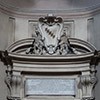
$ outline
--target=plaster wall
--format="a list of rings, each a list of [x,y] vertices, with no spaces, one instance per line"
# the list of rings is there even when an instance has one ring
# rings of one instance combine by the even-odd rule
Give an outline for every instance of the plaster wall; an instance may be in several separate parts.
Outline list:
[[[8,37],[9,23],[9,17],[7,15],[0,13],[0,50],[3,50],[7,47],[8,43]]]
[[[94,44],[98,51],[99,49],[100,51],[100,14],[99,14],[95,16],[94,17],[94,34],[92,34],[93,36],[91,37],[94,37]],[[100,100],[100,63],[99,66],[97,68],[97,74],[98,82],[95,89],[96,93],[95,91],[96,100]]]
[[[15,21],[15,41],[29,37],[28,36],[28,20],[23,18],[16,18]]]
[[[93,33],[94,37],[94,42],[97,49],[100,50],[100,14],[99,14],[95,16],[94,17],[94,35]]]
[[[0,4],[5,6],[9,8],[10,9],[27,12],[34,12],[40,10],[40,11],[43,10],[41,11],[46,10],[67,10],[67,11],[71,10],[71,11],[84,8],[85,9],[88,7],[92,8],[90,7],[93,6],[93,7],[98,5],[100,4],[100,0],[80,0],[82,1],[78,0],[16,0],[18,1],[14,0],[8,0],[10,1],[6,0],[0,0]]]
[[[0,12],[0,50],[2,50],[6,49],[6,48],[8,44],[8,37],[9,27],[8,29],[9,23],[9,17],[7,15],[3,14]],[[6,68],[0,60],[0,100],[6,100],[7,91],[7,87],[4,81],[5,77],[6,77],[6,73],[5,72]]]
[[[75,38],[77,38],[87,41],[87,18],[77,18],[79,19],[75,19]]]

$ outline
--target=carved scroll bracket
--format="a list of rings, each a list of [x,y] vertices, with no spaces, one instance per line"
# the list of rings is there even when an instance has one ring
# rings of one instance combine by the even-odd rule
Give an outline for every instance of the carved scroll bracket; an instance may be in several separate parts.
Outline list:
[[[100,51],[96,51],[95,49],[94,55],[91,57],[90,62],[90,75],[87,75],[81,76],[81,82],[82,88],[83,96],[82,100],[95,100],[95,97],[93,95],[93,90],[95,86],[95,85],[97,82],[96,71],[97,73],[96,68],[96,67],[100,61]]]
[[[95,51],[94,54],[95,55],[91,57],[90,64],[90,75],[82,75],[80,79],[81,83],[81,87],[83,96],[82,95],[82,100],[95,100],[93,93],[94,88],[97,82],[96,71],[96,66],[98,65],[100,57],[99,52]]]
[[[7,66],[6,73],[6,75],[5,82],[8,88],[8,96],[11,96],[12,86],[11,88],[12,75],[12,71],[13,65],[11,57],[9,57],[7,50],[5,51],[0,51],[0,58],[1,60],[4,64],[5,65]]]
[[[81,100],[94,100],[93,91],[95,85],[97,81],[96,75],[95,77],[92,73],[91,75],[82,75],[80,79],[81,83],[82,94],[82,98],[84,98]]]
[[[17,90],[19,86],[17,86],[17,88],[14,92],[13,90],[16,86],[14,85],[20,85],[21,81],[21,77],[17,75],[14,76],[12,72],[13,67],[13,63],[11,58],[8,54],[7,50],[5,51],[0,51],[0,58],[1,60],[4,64],[5,65],[7,66],[6,73],[5,82],[8,88],[8,93],[7,100],[21,100],[19,95],[18,94],[17,92],[16,95],[17,96],[13,96],[14,93],[18,91],[19,93],[21,93]],[[15,86],[15,87],[14,88],[14,86]]]
[[[16,75],[10,76],[10,75],[6,77],[5,81],[9,89],[9,90],[7,98],[9,100],[20,100],[20,91],[21,79],[22,81],[21,76],[14,76]],[[15,94],[16,94],[16,95],[15,96]]]

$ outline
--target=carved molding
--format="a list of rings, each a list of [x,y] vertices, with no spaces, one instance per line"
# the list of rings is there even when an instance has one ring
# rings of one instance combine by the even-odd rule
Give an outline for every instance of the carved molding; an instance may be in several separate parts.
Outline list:
[[[100,13],[100,5],[98,4],[99,5],[95,5],[88,7],[86,7],[78,9],[72,10],[74,9],[68,10],[34,10],[34,9],[30,11],[19,7],[13,7],[12,5],[12,8],[10,4],[9,6],[5,4],[4,5],[1,1],[0,3],[0,11],[7,14],[11,16],[18,17],[24,17],[37,19],[38,18],[41,16],[46,15],[48,13],[54,13],[58,15],[60,15],[64,18],[69,18],[70,20],[70,18],[85,17],[90,17],[96,14]],[[20,8],[20,12],[19,10]]]

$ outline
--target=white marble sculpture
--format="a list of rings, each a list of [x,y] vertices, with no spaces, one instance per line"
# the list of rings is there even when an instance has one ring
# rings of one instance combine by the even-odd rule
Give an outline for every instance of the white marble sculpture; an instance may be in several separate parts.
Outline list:
[[[36,29],[36,33],[37,37],[36,38],[38,39],[34,39],[32,45],[26,52],[27,54],[32,53],[30,54],[46,55],[65,55],[71,53],[73,54],[74,53],[72,47],[71,47],[65,32],[63,32],[63,21],[61,17],[55,17],[54,15],[50,14],[48,14],[44,19],[43,17],[39,18],[39,20],[38,25]]]

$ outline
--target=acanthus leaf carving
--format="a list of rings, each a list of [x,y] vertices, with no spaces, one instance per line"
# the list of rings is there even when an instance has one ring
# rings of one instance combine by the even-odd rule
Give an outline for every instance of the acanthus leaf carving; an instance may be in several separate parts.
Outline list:
[[[81,82],[82,96],[83,94],[82,98],[84,98],[81,100],[94,100],[93,90],[95,86],[96,82],[97,84],[97,79],[95,75],[91,74],[89,75],[82,75],[80,80]]]

